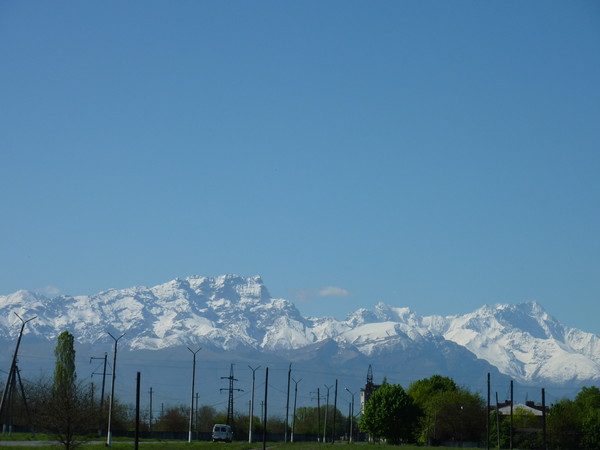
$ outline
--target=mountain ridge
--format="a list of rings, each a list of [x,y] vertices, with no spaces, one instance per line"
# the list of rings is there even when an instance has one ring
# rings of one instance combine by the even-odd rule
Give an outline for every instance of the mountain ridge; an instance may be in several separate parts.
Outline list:
[[[72,332],[78,342],[91,345],[106,344],[109,340],[107,332],[126,333],[121,345],[128,350],[162,350],[179,346],[204,346],[228,352],[255,351],[306,358],[332,357],[332,351],[340,361],[395,358],[398,362],[410,354],[426,367],[447,365],[460,366],[460,361],[484,360],[503,374],[526,384],[545,382],[557,384],[600,382],[600,338],[596,335],[565,326],[546,312],[538,302],[483,306],[470,314],[446,316],[420,316],[409,308],[379,303],[372,309],[361,308],[341,320],[328,317],[303,317],[291,300],[272,298],[260,276],[246,277],[235,275],[208,277],[194,275],[183,279],[179,278],[150,288],[142,286],[108,290],[88,296],[60,295],[52,298],[22,290],[0,298],[0,308],[7,313],[0,316],[0,340],[9,342],[18,330],[16,313],[25,318],[37,315],[37,319],[28,324],[26,332],[30,337],[45,341],[52,340],[66,329]]]

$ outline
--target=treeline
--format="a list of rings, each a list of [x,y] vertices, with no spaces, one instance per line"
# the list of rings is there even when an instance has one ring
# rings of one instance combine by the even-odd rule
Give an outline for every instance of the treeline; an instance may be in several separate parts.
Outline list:
[[[282,418],[268,417],[267,428],[269,434],[310,436],[314,440],[330,442],[341,437],[354,440],[384,440],[392,444],[415,443],[421,445],[435,445],[465,443],[484,445],[489,438],[492,447],[530,449],[546,448],[557,449],[600,449],[600,388],[584,386],[574,400],[564,399],[547,408],[545,422],[530,410],[514,406],[513,418],[487,410],[487,402],[478,394],[457,385],[451,378],[436,375],[412,383],[408,389],[385,382],[373,391],[361,414],[344,414],[330,404],[319,407],[300,407],[291,412],[288,424]],[[96,438],[106,433],[109,414],[109,402],[94,395],[91,384],[78,381],[75,372],[75,353],[72,334],[65,332],[59,336],[55,352],[56,362],[53,378],[22,382],[17,369],[9,378],[10,389],[3,393],[0,423],[18,425],[21,430],[34,430],[51,434],[69,450],[86,439]],[[142,411],[138,425],[141,432],[183,433],[189,431],[190,405],[166,406],[158,417],[150,417],[149,411]],[[116,435],[133,431],[136,426],[136,409],[113,399],[111,430]],[[227,414],[209,406],[200,406],[194,412],[192,432],[209,433],[215,423],[227,423]],[[235,414],[233,426],[236,439],[247,439],[251,420],[249,415]],[[262,417],[254,416],[252,422],[255,439],[263,435]]]
[[[541,449],[545,447],[553,449],[579,449],[600,450],[600,390],[596,387],[583,387],[574,400],[564,399],[548,408],[545,415],[541,413],[541,407],[536,406],[540,413],[536,414],[530,409],[513,405],[512,427],[510,415],[500,414],[494,407],[492,411],[487,411],[487,402],[479,395],[457,385],[452,379],[437,375],[432,377],[414,382],[406,391],[401,386],[385,384],[375,391],[365,406],[365,410],[360,420],[360,429],[369,434],[371,440],[383,439],[393,444],[414,443],[422,445],[435,445],[470,442],[476,445],[483,445],[489,440],[492,448]]]
[[[137,428],[142,433],[188,433],[190,426],[190,409],[188,405],[167,406],[158,417],[151,417],[148,410],[140,411],[139,422],[136,417],[136,409],[132,406],[121,403],[117,398],[113,399],[111,409],[109,400],[95,395],[92,384],[79,381],[76,377],[74,340],[73,335],[66,331],[59,335],[55,353],[55,369],[52,377],[41,377],[36,380],[21,380],[18,370],[12,370],[7,383],[8,389],[2,388],[4,401],[0,410],[0,422],[3,426],[4,433],[13,429],[21,431],[42,432],[51,435],[68,449],[73,448],[83,442],[106,434],[110,416],[110,428],[112,435],[130,433]],[[268,434],[288,434],[288,440],[292,434],[324,435],[334,437],[336,422],[341,434],[348,419],[338,410],[329,405],[321,408],[298,408],[294,420],[290,419],[287,428],[284,419],[268,417]],[[192,425],[192,433],[210,433],[215,423],[227,423],[227,414],[209,406],[201,406],[194,409]],[[233,426],[236,439],[247,439],[250,423],[249,415],[235,414]],[[252,421],[254,436],[260,436],[263,432],[262,418],[254,416]]]

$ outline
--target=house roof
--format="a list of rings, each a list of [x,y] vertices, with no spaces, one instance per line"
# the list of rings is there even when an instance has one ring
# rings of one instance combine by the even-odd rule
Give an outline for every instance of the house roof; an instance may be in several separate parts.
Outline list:
[[[537,416],[542,416],[543,414],[544,413],[540,410],[523,404],[515,404],[513,408],[513,414],[518,409],[524,410],[528,412],[530,412]],[[510,405],[499,408],[499,413],[503,415],[510,415]]]

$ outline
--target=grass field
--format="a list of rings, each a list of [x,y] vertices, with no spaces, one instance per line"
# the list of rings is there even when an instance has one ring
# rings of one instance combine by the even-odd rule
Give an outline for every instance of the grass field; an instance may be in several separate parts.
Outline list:
[[[262,443],[235,442],[230,444],[223,443],[197,442],[190,443],[178,441],[166,441],[162,442],[158,441],[145,442],[141,441],[139,447],[147,449],[158,450],[166,449],[175,450],[206,449],[211,448],[217,450],[243,450],[262,449]],[[422,450],[433,449],[434,447],[400,446],[394,446],[382,444],[377,444],[359,443],[349,444],[345,442],[336,443],[336,448],[343,446],[350,446],[355,450],[394,449],[402,448],[404,450]],[[286,443],[288,444],[273,442],[275,443],[267,443],[267,448],[281,450],[306,450],[326,448],[332,444],[321,444],[313,442],[309,443]],[[1,438],[0,443],[0,449],[20,449],[29,448],[23,444],[29,443],[36,448],[41,448],[45,450],[62,450],[64,447],[60,445],[39,445],[44,441],[23,440],[18,443],[21,445],[8,445],[7,438]],[[113,441],[112,449],[133,449],[133,441]],[[87,450],[99,450],[107,448],[105,444],[96,442],[87,444],[79,448],[84,448]],[[439,450],[441,447],[434,448]]]

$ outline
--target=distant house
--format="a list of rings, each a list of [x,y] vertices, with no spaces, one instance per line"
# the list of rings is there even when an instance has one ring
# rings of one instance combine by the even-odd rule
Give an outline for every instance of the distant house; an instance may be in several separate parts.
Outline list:
[[[526,411],[531,413],[538,417],[543,417],[543,409],[541,405],[537,405],[532,401],[526,401],[526,404],[515,404],[513,408],[513,414],[519,409],[522,411]],[[509,416],[511,407],[510,406],[510,401],[507,401],[499,405],[498,411],[500,415],[505,416]],[[546,406],[546,413],[550,409]]]
[[[541,405],[537,405],[532,401],[526,401],[526,404],[515,404],[513,408],[513,417],[523,416],[525,414],[531,416],[531,420],[528,420],[515,423],[515,431],[528,432],[535,432],[540,430],[543,428],[544,410]],[[498,411],[500,415],[506,417],[510,416],[511,406],[511,401],[507,401],[498,405]],[[546,414],[550,408],[546,406]]]

